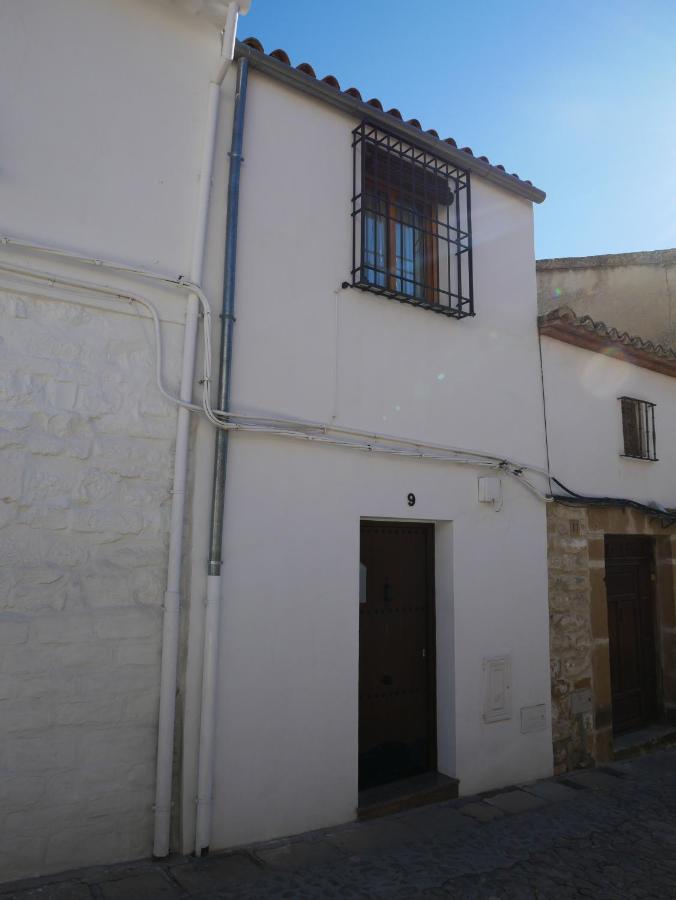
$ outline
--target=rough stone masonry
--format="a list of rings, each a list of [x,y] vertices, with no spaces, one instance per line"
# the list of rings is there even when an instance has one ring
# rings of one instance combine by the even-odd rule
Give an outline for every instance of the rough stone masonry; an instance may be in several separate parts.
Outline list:
[[[659,519],[629,508],[569,506],[554,502],[548,506],[548,545],[551,679],[552,689],[552,724],[555,774],[608,761],[613,756],[612,710],[607,603],[605,580],[605,534],[638,534],[652,537],[655,545],[654,600],[659,716],[666,722],[676,722],[676,593],[673,588],[676,569],[676,526],[663,528]]]
[[[137,858],[150,853],[161,629],[175,413],[155,388],[151,323],[126,309],[119,313],[98,306],[92,297],[70,303],[24,293],[0,293],[0,794],[0,881],[87,864]],[[163,329],[168,351],[178,351],[181,328],[168,324]]]

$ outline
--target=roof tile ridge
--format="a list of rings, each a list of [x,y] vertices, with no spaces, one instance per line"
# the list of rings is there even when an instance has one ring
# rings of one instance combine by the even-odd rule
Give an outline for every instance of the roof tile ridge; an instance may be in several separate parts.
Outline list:
[[[348,94],[363,102],[361,92],[356,88],[342,89],[336,77],[330,74],[320,78],[316,74],[314,69],[309,63],[302,63],[294,68],[309,77],[324,83],[342,93]],[[285,50],[279,48],[269,53],[266,52],[261,41],[252,36],[244,39],[240,42],[250,49],[274,59],[289,67],[293,67],[289,56]],[[526,185],[533,187],[532,181],[522,178],[516,173],[507,173],[504,166],[500,164],[491,163],[487,156],[477,156],[470,147],[462,147],[461,151],[490,167]],[[435,129],[424,129],[417,118],[407,119],[405,123],[416,130],[426,133],[439,142],[448,144],[456,149],[458,145],[454,138],[449,137],[442,139]],[[373,98],[365,102],[369,105],[385,112],[382,102],[377,98]],[[396,119],[403,119],[398,109],[392,108],[385,113]]]

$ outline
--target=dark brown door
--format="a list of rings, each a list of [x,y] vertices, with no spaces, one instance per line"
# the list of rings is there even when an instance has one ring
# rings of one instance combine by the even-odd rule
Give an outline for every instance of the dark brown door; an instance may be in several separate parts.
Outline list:
[[[434,662],[434,604],[433,525],[361,523],[361,559],[359,687],[359,788],[364,789],[433,769],[436,765]]]
[[[621,732],[642,726],[654,718],[656,709],[656,672],[653,597],[651,578],[653,552],[652,539],[634,536],[606,536],[606,583],[608,603],[608,620],[613,722],[614,732]]]

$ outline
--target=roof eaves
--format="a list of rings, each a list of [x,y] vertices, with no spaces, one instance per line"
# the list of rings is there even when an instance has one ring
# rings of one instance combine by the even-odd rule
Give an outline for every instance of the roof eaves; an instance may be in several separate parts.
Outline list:
[[[258,41],[251,38],[246,41],[236,41],[235,58],[247,58],[252,67],[294,88],[330,104],[355,118],[368,120],[465,170],[474,172],[497,185],[533,202],[540,203],[547,197],[544,192],[516,175],[507,173],[502,166],[490,164],[486,157],[475,157],[470,148],[458,149],[456,143],[452,138],[440,139],[437,132],[432,129],[424,132],[415,118],[404,122],[399,111],[395,109],[385,112],[380,101],[375,98],[367,102],[362,100],[360,93],[355,87],[342,91],[337,80],[331,74],[320,81],[309,64],[303,63],[297,68],[292,68],[287,54],[282,49],[266,55]]]
[[[572,309],[564,306],[538,317],[538,327],[541,334],[586,349],[602,353],[614,350],[613,357],[672,377],[676,377],[676,352],[670,348],[617,330],[603,322],[594,320],[589,316],[578,317]]]

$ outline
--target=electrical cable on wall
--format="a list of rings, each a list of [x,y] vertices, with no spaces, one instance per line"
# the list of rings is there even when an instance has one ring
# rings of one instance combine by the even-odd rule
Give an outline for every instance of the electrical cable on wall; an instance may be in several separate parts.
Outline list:
[[[183,401],[167,388],[164,381],[161,324],[159,312],[152,302],[138,293],[103,284],[97,284],[0,260],[0,271],[76,290],[97,293],[122,302],[137,304],[146,309],[152,320],[155,346],[155,377],[158,390],[171,403],[203,414],[216,428],[284,437],[373,453],[468,465],[498,471],[518,482],[544,502],[558,501],[570,505],[578,504],[632,507],[661,519],[664,528],[676,523],[676,512],[657,505],[653,506],[628,499],[579,494],[568,488],[547,469],[519,462],[489,452],[434,444],[382,433],[373,433],[332,424],[231,412],[213,408],[211,401],[212,365],[211,329],[213,316],[209,300],[201,287],[179,276],[174,278],[108,261],[78,256],[72,253],[36,245],[6,237],[0,237],[0,245],[15,245],[22,249],[50,254],[78,263],[89,263],[97,267],[149,279],[198,297],[203,313],[203,358],[201,384],[202,389],[201,404]],[[525,476],[525,472],[550,480],[566,493],[560,494],[542,490]]]

